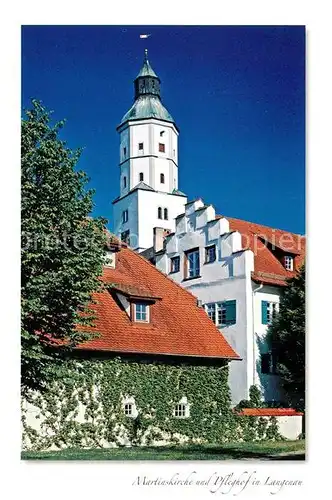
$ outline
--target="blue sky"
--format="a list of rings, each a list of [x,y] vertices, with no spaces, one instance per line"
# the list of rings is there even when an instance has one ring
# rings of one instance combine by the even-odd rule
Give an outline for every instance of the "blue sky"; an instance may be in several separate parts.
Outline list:
[[[162,101],[179,126],[179,188],[187,194],[189,199],[200,197],[215,206],[217,213],[240,218],[299,233],[305,233],[305,28],[298,26],[46,26],[25,26],[22,30],[22,107],[28,107],[32,97],[42,100],[46,107],[53,110],[55,120],[66,118],[67,122],[62,135],[70,148],[84,147],[79,167],[87,172],[96,191],[94,215],[102,215],[109,219],[112,228],[112,200],[119,195],[119,139],[115,128],[133,101],[133,81],[142,64],[145,46],[149,49],[149,60],[162,82]],[[152,33],[148,40],[139,39],[139,33]]]

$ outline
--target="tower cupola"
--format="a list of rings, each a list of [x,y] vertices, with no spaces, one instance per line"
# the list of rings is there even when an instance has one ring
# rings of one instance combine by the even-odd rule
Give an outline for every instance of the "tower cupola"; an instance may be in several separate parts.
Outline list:
[[[137,99],[141,96],[149,95],[159,97],[160,99],[160,80],[152,68],[149,62],[148,57],[147,49],[145,49],[145,54],[143,66],[141,69],[134,82],[135,88],[135,99]]]

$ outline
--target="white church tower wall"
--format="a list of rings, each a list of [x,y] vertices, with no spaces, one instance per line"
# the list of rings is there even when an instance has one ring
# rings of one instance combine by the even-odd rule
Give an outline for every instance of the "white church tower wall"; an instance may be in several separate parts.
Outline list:
[[[133,105],[123,118],[117,129],[120,135],[120,195],[113,203],[113,215],[114,233],[127,242],[138,252],[153,246],[153,227],[160,227],[171,231],[175,231],[175,217],[184,210],[184,206],[187,201],[186,196],[178,190],[178,129],[173,119],[161,102],[160,93],[160,80],[153,70],[147,58],[146,52],[144,64],[135,81],[135,100]]]

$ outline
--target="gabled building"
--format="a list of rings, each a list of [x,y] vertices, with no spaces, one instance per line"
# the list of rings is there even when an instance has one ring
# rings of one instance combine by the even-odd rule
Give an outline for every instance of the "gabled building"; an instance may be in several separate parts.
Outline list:
[[[303,262],[305,247],[305,240],[303,236],[241,220],[217,215],[212,205],[206,205],[199,199],[186,204],[185,211],[176,218],[176,227],[174,232],[166,236],[163,244],[155,247],[153,257],[150,250],[150,258],[158,268],[196,296],[215,325],[222,330],[226,338],[242,359],[241,363],[232,364],[230,368],[229,381],[234,404],[249,397],[249,387],[256,384],[261,390],[265,401],[283,401],[283,395],[278,383],[279,378],[276,372],[276,361],[265,340],[266,330],[274,315],[278,312],[280,292],[289,277],[293,276]]]
[[[92,447],[138,444],[163,444],[179,440],[218,441],[234,439],[236,434],[231,409],[228,382],[228,363],[239,363],[239,356],[197,303],[196,297],[163,274],[145,259],[125,245],[113,240],[107,253],[107,259],[101,279],[104,289],[94,295],[91,306],[95,314],[94,326],[83,329],[98,335],[76,347],[68,356],[68,365],[62,368],[61,377],[41,394],[28,391],[24,396],[22,412],[24,449],[56,449],[69,446]]]
[[[174,120],[161,101],[160,80],[149,63],[146,50],[143,65],[134,82],[135,98],[133,105],[123,117],[117,128],[120,138],[120,194],[113,202],[114,232],[119,238],[128,243],[134,250],[141,251],[152,246],[152,240],[153,228],[158,226],[170,231],[174,231],[174,218],[183,211],[188,197],[178,189],[178,141],[179,131]]]

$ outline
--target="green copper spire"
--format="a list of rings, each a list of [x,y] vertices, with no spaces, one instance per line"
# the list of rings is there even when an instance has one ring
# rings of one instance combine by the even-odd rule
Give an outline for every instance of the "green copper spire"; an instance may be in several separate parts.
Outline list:
[[[161,102],[160,91],[160,80],[149,63],[147,49],[145,49],[143,65],[134,82],[135,92],[135,101],[131,108],[123,117],[119,126],[119,127],[128,120],[136,120],[154,118],[174,123],[173,119]]]
[[[149,76],[151,77],[158,78],[156,74],[152,68],[148,60],[148,49],[145,49],[145,55],[143,65],[141,69],[136,78]]]

